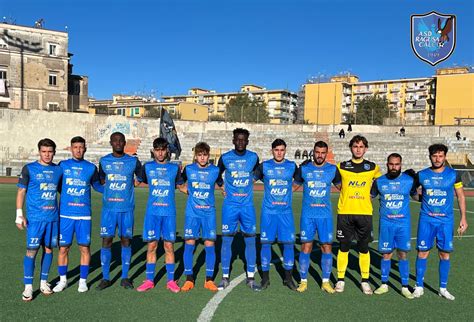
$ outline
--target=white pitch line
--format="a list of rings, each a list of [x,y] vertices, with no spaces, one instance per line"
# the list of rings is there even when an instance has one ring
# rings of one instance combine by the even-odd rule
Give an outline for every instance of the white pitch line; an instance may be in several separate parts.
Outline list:
[[[200,315],[197,319],[198,322],[211,321],[219,305],[228,294],[239,284],[246,278],[246,273],[243,273],[231,281],[228,287],[223,290],[216,293],[207,304],[202,311]]]
[[[230,282],[229,286],[225,289],[216,293],[206,305],[201,312],[201,313],[197,319],[198,322],[207,322],[211,321],[219,305],[230,292],[239,284],[246,279],[246,273],[243,273]],[[474,235],[465,235],[461,238],[473,238]],[[321,250],[318,248],[314,250],[311,252],[313,253]],[[272,263],[277,263],[279,260],[273,260]],[[371,242],[374,243],[378,243],[378,239]],[[280,261],[284,261],[282,257],[279,257]],[[418,237],[412,237],[411,240],[414,240]]]

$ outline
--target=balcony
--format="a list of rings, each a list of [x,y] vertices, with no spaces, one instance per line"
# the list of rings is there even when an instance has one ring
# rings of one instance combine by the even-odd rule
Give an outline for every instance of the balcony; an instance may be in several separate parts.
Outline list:
[[[422,106],[416,105],[413,106],[409,105],[411,106],[406,106],[405,110],[407,111],[405,112],[425,112],[426,110],[426,106]]]
[[[394,87],[389,90],[392,92],[399,92],[400,90],[400,88],[396,87]]]

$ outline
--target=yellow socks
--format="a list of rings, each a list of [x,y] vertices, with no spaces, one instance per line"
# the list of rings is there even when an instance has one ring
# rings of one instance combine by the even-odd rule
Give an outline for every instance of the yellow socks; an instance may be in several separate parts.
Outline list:
[[[348,263],[348,258],[349,252],[343,252],[340,250],[339,249],[337,256],[337,275],[338,279],[344,279]]]

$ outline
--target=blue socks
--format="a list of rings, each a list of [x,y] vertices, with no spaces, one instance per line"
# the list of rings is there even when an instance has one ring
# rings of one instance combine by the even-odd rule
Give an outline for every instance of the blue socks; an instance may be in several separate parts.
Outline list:
[[[195,247],[195,245],[187,244],[185,244],[184,255],[184,268],[185,266],[184,274],[188,276],[193,275],[193,254]]]
[[[101,262],[103,279],[106,280],[110,280],[110,273],[111,253],[111,248],[106,248],[102,247],[101,250]]]
[[[416,286],[423,287],[424,276],[425,274],[427,262],[427,260],[426,258],[424,259],[417,257],[416,262]]]
[[[332,269],[333,261],[332,253],[322,253],[321,261],[321,265],[322,275],[323,282],[329,281]]]
[[[206,277],[212,277],[214,273],[215,259],[216,261],[215,254],[215,246],[205,246],[206,260]]]
[[[89,265],[80,265],[80,278],[83,279],[87,279],[89,272]],[[67,270],[67,265],[66,268]]]
[[[174,279],[175,264],[173,263],[167,263],[166,265],[167,277],[167,281],[173,281]],[[154,268],[153,269],[154,271]]]
[[[32,284],[33,282],[34,273],[35,265],[35,257],[30,257],[25,255],[23,265],[24,263],[24,284]]]
[[[223,277],[229,277],[230,268],[230,264],[232,252],[231,246],[232,247],[233,236],[223,236],[222,239],[221,260],[222,269]],[[247,251],[247,246],[246,248],[246,253]]]
[[[292,270],[294,265],[294,245],[292,244],[284,244],[283,249],[283,258],[284,260],[283,265],[285,270]]]
[[[66,276],[67,274],[67,270],[68,266],[66,265],[62,266],[58,266],[58,272],[59,276]]]
[[[43,254],[41,264],[41,280],[47,280],[48,278],[50,267],[52,263],[53,255],[53,253],[49,253],[43,252]]]
[[[400,277],[401,279],[401,283],[403,287],[408,287],[409,281],[409,261],[406,259],[402,260],[400,259],[398,264],[399,268]]]
[[[122,246],[121,250],[122,268],[122,274],[121,278],[124,279],[124,278],[128,278],[128,274],[130,266],[131,260],[131,248],[129,245],[128,247]]]
[[[308,253],[300,252],[299,257],[300,275],[301,279],[307,279],[308,270],[309,268],[310,258],[310,254]]]
[[[390,272],[391,268],[391,259],[386,259],[382,258],[381,263],[381,281],[383,284],[387,284],[388,282]]]
[[[245,250],[245,256],[247,264],[247,274],[248,278],[253,278],[254,276],[256,265],[256,238],[257,237],[254,236],[250,237],[245,237],[244,240],[246,245]]]
[[[146,263],[146,278],[147,280],[154,281],[154,275],[155,271],[156,263]]]
[[[444,260],[440,259],[439,264],[439,287],[442,288],[446,288],[447,286],[448,278],[450,267],[450,260]]]
[[[262,243],[261,250],[261,263],[262,271],[269,271],[270,267],[271,259],[271,244],[269,243]]]

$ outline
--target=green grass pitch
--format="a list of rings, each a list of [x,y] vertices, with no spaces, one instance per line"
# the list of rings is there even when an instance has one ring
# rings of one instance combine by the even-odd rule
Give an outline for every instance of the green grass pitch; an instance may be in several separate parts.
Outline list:
[[[319,266],[320,251],[313,251],[308,292],[301,294],[293,292],[282,286],[282,267],[278,260],[282,253],[277,245],[273,246],[274,265],[271,270],[271,287],[261,293],[253,293],[242,283],[232,290],[220,304],[214,316],[214,320],[256,320],[272,321],[317,320],[444,320],[462,321],[474,320],[474,280],[473,276],[474,238],[455,239],[448,289],[457,297],[453,303],[439,298],[436,292],[438,288],[438,261],[436,251],[430,255],[425,281],[426,287],[424,297],[410,301],[401,296],[396,261],[392,261],[390,293],[380,296],[364,296],[358,288],[360,277],[356,253],[352,251],[346,278],[346,291],[341,294],[327,295],[319,289],[321,271]],[[0,274],[1,286],[1,303],[0,320],[97,320],[101,319],[136,320],[153,319],[190,321],[196,319],[213,295],[202,287],[205,273],[203,244],[196,248],[195,257],[196,288],[188,293],[173,294],[165,289],[166,276],[162,246],[158,252],[156,288],[145,293],[122,289],[119,285],[120,271],[120,246],[118,240],[114,240],[111,273],[114,283],[109,289],[99,292],[95,290],[101,277],[99,225],[101,200],[99,194],[94,194],[92,255],[91,272],[89,276],[90,291],[82,294],[77,292],[79,273],[79,253],[76,245],[71,249],[68,279],[69,287],[64,292],[46,297],[36,291],[34,300],[28,304],[21,301],[23,266],[23,258],[25,250],[25,234],[14,226],[16,185],[2,184],[0,188],[0,203],[3,209],[0,221],[2,253]],[[133,242],[133,254],[130,275],[137,286],[145,279],[146,244],[141,241],[144,211],[148,190],[140,188],[136,192],[135,231]],[[177,218],[178,239],[175,246],[177,265],[176,277],[184,281],[182,256],[184,248],[183,235],[185,196],[177,193]],[[237,236],[233,244],[234,254],[231,277],[235,278],[244,272],[243,239]],[[376,253],[377,243],[371,243],[371,283],[378,286],[380,275],[380,256]],[[470,197],[467,201],[469,229],[467,235],[474,235],[474,198]],[[298,231],[302,193],[296,193],[294,199],[295,224]],[[419,205],[412,202],[412,236],[416,236],[416,224]],[[409,256],[411,277],[410,284],[414,286],[415,270],[414,263],[416,251],[412,251]],[[55,283],[57,279],[56,250],[49,280]],[[221,193],[217,193],[218,231],[220,226]],[[39,259],[38,255],[34,288],[39,289]],[[262,192],[255,192],[255,204],[259,213]],[[374,237],[378,236],[378,216],[374,215]],[[216,283],[220,280],[220,267],[216,264]],[[333,207],[338,199],[336,193],[333,197]],[[455,211],[457,225],[460,211]],[[296,245],[296,259],[301,245]],[[336,272],[334,259],[333,280]],[[218,262],[220,249],[218,244]]]

